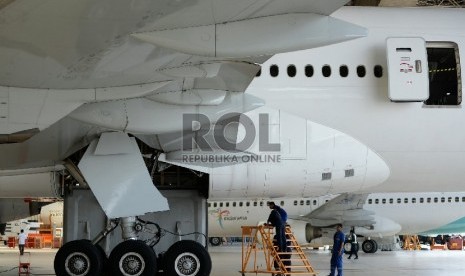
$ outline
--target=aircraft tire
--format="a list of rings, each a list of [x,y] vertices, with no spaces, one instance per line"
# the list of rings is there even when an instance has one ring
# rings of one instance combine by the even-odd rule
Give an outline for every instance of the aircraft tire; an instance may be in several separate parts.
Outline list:
[[[344,245],[344,253],[346,254],[350,254],[352,245],[350,241],[348,243],[347,241]]]
[[[95,245],[100,256],[102,263],[102,276],[110,275],[108,270],[109,268],[109,263],[108,258],[103,248],[99,245]]]
[[[375,253],[377,250],[377,245],[376,241],[372,240],[365,240],[362,244],[362,248],[363,252],[368,253]]]
[[[97,276],[102,275],[103,261],[102,256],[96,246],[95,246],[88,240],[74,240],[76,241],[71,241],[63,245],[58,251],[54,260],[54,268],[57,276]]]
[[[110,275],[126,276],[130,275],[151,276],[155,275],[157,271],[157,264],[156,255],[152,248],[149,247],[145,242],[138,240],[126,240],[117,245],[112,251],[109,258],[109,270],[111,271]]]
[[[206,276],[210,275],[212,265],[210,256],[205,248],[200,244],[191,240],[183,240],[175,243],[169,248],[164,256],[164,270],[166,275],[191,276]]]
[[[210,237],[209,240],[211,245],[214,246],[219,246],[221,244],[222,240],[220,237]]]

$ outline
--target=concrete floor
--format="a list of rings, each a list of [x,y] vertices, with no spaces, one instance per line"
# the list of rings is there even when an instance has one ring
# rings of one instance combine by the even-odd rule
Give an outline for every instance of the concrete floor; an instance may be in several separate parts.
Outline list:
[[[366,276],[370,275],[385,276],[390,275],[413,276],[417,275],[426,276],[463,276],[465,272],[465,251],[394,251],[390,252],[378,252],[374,254],[359,253],[359,260],[344,260],[344,276]],[[241,246],[221,246],[210,249],[213,265],[211,276],[217,276],[242,275],[238,272],[241,267]],[[53,271],[53,260],[56,250],[54,249],[33,249],[25,251],[31,252],[31,271],[32,275],[55,275]],[[0,276],[5,276],[18,275],[18,250],[4,247],[0,247]],[[329,264],[330,256],[329,251],[313,251],[308,251],[307,255],[311,263],[320,276],[324,276],[329,274]]]

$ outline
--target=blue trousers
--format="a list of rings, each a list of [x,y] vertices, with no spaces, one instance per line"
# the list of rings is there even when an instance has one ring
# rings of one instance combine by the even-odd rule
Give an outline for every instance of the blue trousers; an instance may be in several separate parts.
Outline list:
[[[275,227],[276,233],[276,238],[278,247],[280,252],[287,252],[286,238],[285,233],[285,226],[277,226]]]
[[[335,272],[337,268],[338,276],[343,276],[343,262],[342,255],[339,255],[337,251],[336,253],[333,253],[331,259],[330,263],[331,265],[331,270],[329,275],[331,276],[335,276]]]

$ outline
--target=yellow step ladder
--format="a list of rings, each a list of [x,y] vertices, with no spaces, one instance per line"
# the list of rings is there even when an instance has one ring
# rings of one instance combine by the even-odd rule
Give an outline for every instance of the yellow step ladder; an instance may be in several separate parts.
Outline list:
[[[289,226],[287,226],[285,231],[288,245],[288,252],[279,252],[273,243],[274,231],[274,227],[268,226],[242,226],[242,268],[240,272],[243,276],[247,273],[268,273],[284,275],[317,275],[303,251],[297,242]],[[265,263],[259,261],[257,257],[260,257],[260,255],[264,257]]]
[[[406,250],[421,250],[421,248],[419,240],[417,235],[406,235],[402,238],[404,238],[403,245],[403,249]]]

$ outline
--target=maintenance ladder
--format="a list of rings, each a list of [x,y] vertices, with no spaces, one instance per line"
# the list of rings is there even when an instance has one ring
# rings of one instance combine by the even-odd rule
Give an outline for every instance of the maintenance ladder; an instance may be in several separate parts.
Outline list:
[[[405,235],[404,238],[403,245],[403,249],[406,250],[421,250],[421,248],[419,240],[417,235]]]
[[[247,273],[270,273],[278,275],[317,275],[307,258],[305,254],[297,242],[291,229],[288,225],[285,230],[288,246],[288,252],[279,252],[276,245],[273,244],[274,232],[274,227],[270,226],[242,226],[242,269],[240,272],[243,276]],[[265,260],[265,264],[257,260],[257,255],[263,255]],[[253,256],[253,267],[250,269],[248,268]]]

